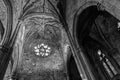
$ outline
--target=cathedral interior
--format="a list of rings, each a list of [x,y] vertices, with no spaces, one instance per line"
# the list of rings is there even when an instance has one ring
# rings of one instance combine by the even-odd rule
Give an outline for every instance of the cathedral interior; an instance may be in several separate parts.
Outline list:
[[[0,80],[120,80],[120,0],[0,0]]]

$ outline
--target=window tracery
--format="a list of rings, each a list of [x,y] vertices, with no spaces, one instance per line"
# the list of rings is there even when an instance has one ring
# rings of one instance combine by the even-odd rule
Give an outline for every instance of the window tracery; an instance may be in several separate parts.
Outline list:
[[[51,51],[51,49],[48,45],[41,43],[43,44],[38,45],[34,47],[34,51],[37,56],[41,56],[40,55],[44,57],[47,56],[49,56]]]

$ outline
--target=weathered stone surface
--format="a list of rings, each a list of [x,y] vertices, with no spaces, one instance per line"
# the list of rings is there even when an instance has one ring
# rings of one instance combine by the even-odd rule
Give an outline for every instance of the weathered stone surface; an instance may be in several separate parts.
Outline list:
[[[74,16],[77,10],[81,10],[81,11],[90,6],[95,5],[97,6],[97,3],[101,3],[105,8],[106,12],[107,11],[115,17],[120,20],[120,14],[119,16],[120,12],[120,1],[118,0],[81,0],[83,1],[79,0],[77,0],[71,1],[73,0],[68,0],[66,1],[70,4],[67,5],[67,9],[66,16],[67,22],[71,32],[72,33],[73,28],[73,24]],[[74,6],[71,6],[72,5]]]
[[[59,71],[55,70],[57,71],[45,71],[41,70],[43,71],[36,73],[25,74],[25,73],[22,74],[18,73],[17,76],[18,78],[16,79],[21,80],[67,80],[67,73],[66,75],[65,71],[61,70]]]
[[[51,19],[47,18],[33,17],[31,18],[27,21],[26,21],[25,25],[25,29],[26,35],[25,33],[25,38],[28,38],[31,34],[32,37],[29,38],[35,37],[33,38],[37,39],[38,38],[39,39],[41,35],[41,38],[47,39],[55,41],[57,41],[61,40],[61,36],[62,38],[61,34],[62,30],[62,26],[61,23],[55,20],[50,18]]]

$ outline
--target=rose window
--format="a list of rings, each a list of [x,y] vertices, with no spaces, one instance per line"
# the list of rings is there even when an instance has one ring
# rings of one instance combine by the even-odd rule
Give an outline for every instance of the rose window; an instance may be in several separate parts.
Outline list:
[[[39,45],[34,47],[35,54],[39,56],[40,56],[40,55],[44,57],[44,56],[48,56],[50,54],[51,50],[51,48],[49,46],[42,43],[42,44]]]

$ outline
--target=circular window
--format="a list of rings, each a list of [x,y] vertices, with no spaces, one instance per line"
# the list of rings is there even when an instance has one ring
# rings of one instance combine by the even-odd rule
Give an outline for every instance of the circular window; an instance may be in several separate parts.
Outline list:
[[[50,55],[51,49],[48,45],[41,43],[41,44],[34,47],[34,51],[37,56],[41,56],[45,57]]]

